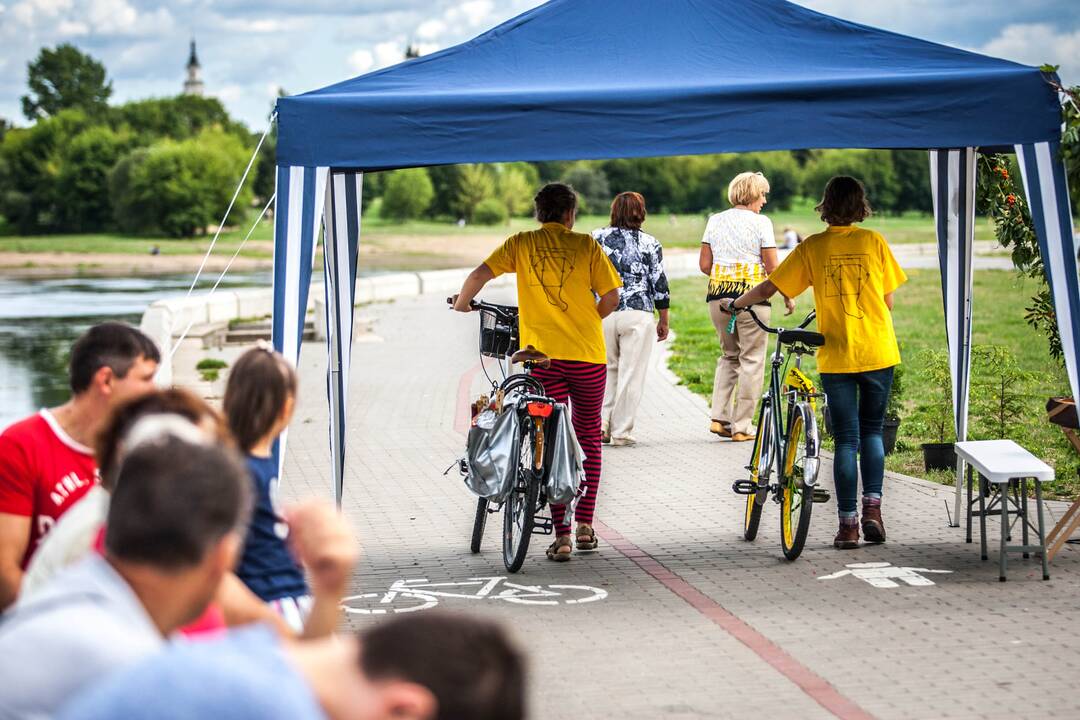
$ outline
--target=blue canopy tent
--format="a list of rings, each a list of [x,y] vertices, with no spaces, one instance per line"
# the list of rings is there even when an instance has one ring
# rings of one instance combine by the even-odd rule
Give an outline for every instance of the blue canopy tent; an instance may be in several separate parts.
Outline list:
[[[1062,116],[1056,91],[1039,70],[829,17],[783,0],[552,0],[459,46],[278,102],[278,192],[276,220],[274,342],[288,357],[297,357],[320,218],[324,227],[330,352],[331,441],[336,494],[340,502],[344,464],[345,408],[363,171],[458,163],[590,159],[809,148],[917,148],[930,150],[931,187],[935,203],[958,436],[966,435],[975,160],[976,148],[1017,148],[1053,292],[1073,393],[1078,393],[1077,357],[1080,352],[1080,295],[1064,171],[1059,155]]]

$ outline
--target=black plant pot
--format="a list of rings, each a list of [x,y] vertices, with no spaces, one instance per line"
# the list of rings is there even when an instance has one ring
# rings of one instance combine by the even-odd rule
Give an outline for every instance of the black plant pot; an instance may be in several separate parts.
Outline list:
[[[948,470],[955,469],[957,461],[955,450],[953,443],[926,443],[921,445],[924,459],[924,467],[926,471],[935,470]]]
[[[894,452],[896,445],[898,430],[901,422],[899,418],[885,418],[883,426],[883,436],[884,454],[888,455]]]

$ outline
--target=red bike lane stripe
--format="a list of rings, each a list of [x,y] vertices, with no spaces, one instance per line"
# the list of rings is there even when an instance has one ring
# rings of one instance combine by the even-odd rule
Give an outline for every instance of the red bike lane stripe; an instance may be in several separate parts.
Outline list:
[[[616,550],[700,613],[744,645],[798,687],[813,700],[841,720],[875,720],[873,716],[844,696],[824,679],[802,664],[766,637],[675,573],[613,529],[598,521],[594,521],[594,528],[601,537]]]

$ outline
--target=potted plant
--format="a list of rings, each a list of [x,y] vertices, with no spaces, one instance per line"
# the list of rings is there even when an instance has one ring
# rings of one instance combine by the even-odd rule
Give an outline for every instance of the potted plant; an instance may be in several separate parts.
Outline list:
[[[903,386],[904,366],[900,364],[894,367],[892,382],[886,408],[883,429],[883,438],[884,452],[887,456],[894,451],[896,446],[898,431],[901,421],[901,412],[903,408]]]
[[[922,443],[922,448],[925,470],[948,470],[956,467],[956,458],[954,444],[945,440],[952,435],[952,422],[954,413],[951,389],[951,378],[947,353],[934,350],[923,350],[919,356],[920,363],[924,368],[925,385],[929,390],[928,396],[918,407],[920,418],[924,426],[937,438],[937,442]]]

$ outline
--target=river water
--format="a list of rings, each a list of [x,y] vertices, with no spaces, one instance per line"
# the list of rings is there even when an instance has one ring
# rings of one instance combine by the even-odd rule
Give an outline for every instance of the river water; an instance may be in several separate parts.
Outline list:
[[[0,429],[40,408],[63,403],[69,394],[66,367],[71,343],[91,325],[106,320],[122,320],[137,325],[146,307],[155,300],[185,295],[191,282],[191,274],[171,276],[128,278],[0,279]],[[267,272],[231,274],[222,284],[222,288],[270,286],[271,274]],[[196,293],[208,291],[197,288]]]

